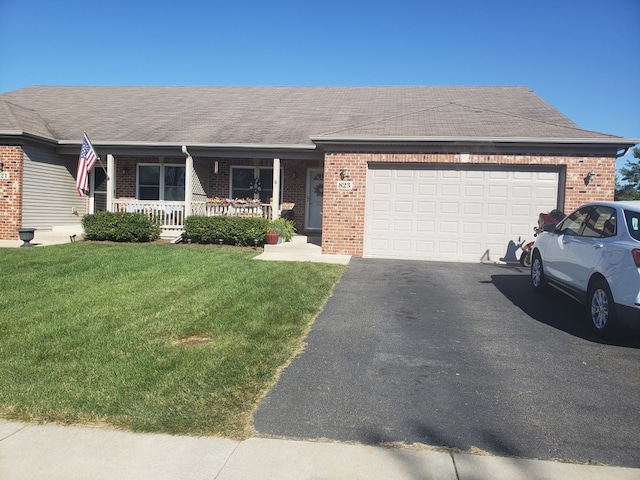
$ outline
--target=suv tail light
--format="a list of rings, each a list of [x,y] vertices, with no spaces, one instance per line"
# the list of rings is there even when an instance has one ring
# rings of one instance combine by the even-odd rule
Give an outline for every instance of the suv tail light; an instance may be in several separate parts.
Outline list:
[[[632,251],[631,252],[635,263],[638,268],[640,268],[640,249],[632,249]]]

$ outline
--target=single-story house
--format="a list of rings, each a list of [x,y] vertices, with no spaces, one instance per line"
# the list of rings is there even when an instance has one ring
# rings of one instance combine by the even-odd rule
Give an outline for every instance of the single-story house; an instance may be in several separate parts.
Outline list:
[[[0,239],[15,239],[19,228],[57,229],[79,227],[82,215],[100,210],[149,212],[162,218],[164,235],[179,236],[185,216],[197,214],[263,215],[273,217],[285,212],[293,217],[298,232],[321,234],[323,253],[365,256],[471,261],[508,259],[517,245],[531,238],[538,213],[556,209],[567,211],[591,200],[613,200],[616,158],[640,141],[582,129],[525,86],[435,87],[61,87],[35,86],[0,94]],[[75,186],[76,168],[84,131],[101,159],[91,173],[89,195],[79,197]]]

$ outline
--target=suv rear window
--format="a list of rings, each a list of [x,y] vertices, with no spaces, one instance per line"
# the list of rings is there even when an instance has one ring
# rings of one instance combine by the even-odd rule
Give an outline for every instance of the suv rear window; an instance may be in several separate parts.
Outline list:
[[[640,212],[637,212],[626,210],[625,209],[624,213],[629,232],[632,237],[636,240],[640,241]]]

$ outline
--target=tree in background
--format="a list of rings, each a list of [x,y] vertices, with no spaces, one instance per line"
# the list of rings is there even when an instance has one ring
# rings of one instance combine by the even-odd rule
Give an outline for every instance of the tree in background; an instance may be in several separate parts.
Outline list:
[[[620,171],[624,185],[621,185],[616,175],[616,181],[615,200],[640,200],[640,148],[635,147],[633,151],[633,157],[639,161],[628,160],[625,167],[621,168]]]

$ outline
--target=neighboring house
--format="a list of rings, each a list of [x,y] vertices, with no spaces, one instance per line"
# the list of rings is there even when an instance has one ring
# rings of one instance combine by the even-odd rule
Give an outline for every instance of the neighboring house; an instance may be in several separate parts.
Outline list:
[[[20,227],[47,229],[78,227],[83,214],[99,210],[146,211],[162,216],[165,235],[179,235],[184,217],[193,214],[254,214],[274,216],[291,207],[298,232],[321,233],[323,253],[470,261],[510,259],[517,245],[531,237],[538,213],[554,209],[569,210],[591,200],[613,200],[616,158],[640,141],[582,129],[526,87],[31,87],[0,94],[0,239],[15,239]],[[87,132],[101,160],[92,172],[90,195],[80,198],[75,189],[76,167],[83,131]],[[228,209],[214,198],[254,198],[257,205]]]

